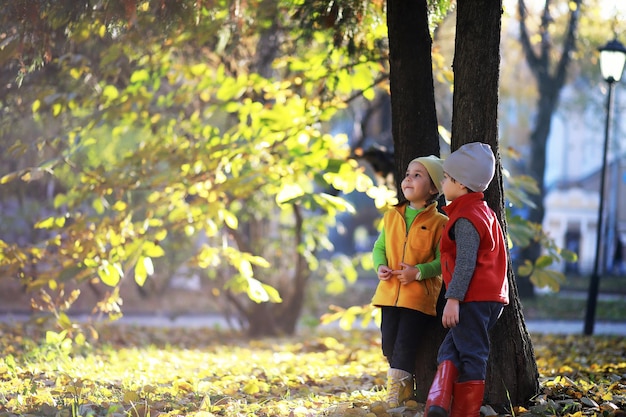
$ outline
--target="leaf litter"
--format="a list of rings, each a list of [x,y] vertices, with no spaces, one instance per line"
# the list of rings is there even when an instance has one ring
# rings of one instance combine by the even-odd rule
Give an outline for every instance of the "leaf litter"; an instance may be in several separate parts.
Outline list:
[[[384,402],[387,365],[381,353],[379,333],[371,330],[331,331],[307,330],[306,334],[292,337],[251,340],[233,332],[208,328],[158,328],[104,324],[98,328],[99,338],[83,344],[45,343],[46,338],[37,329],[26,324],[2,324],[0,328],[0,417],[27,416],[68,417],[88,416],[125,417],[188,416],[204,417],[223,416],[268,416],[305,417],[311,416],[422,417],[424,405],[413,401],[390,411]],[[626,416],[626,338],[619,336],[532,335],[540,378],[540,391],[526,407],[517,407],[505,416]],[[487,415],[497,415],[488,405],[482,408]]]

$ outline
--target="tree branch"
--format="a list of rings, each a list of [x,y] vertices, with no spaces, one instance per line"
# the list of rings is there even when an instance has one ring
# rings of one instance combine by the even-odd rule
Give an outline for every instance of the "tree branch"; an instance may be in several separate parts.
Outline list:
[[[532,47],[530,40],[526,23],[527,15],[526,6],[524,0],[518,0],[518,10],[520,22],[520,41],[522,45],[523,50],[530,68],[537,78],[540,76],[539,72],[540,62],[539,58],[535,53]]]
[[[571,60],[571,54],[576,48],[576,39],[575,35],[577,31],[577,27],[580,15],[580,9],[582,0],[573,0],[576,5],[576,10],[571,11],[566,36],[563,47],[563,51],[557,67],[554,79],[559,91],[565,82],[566,74],[567,69]]]

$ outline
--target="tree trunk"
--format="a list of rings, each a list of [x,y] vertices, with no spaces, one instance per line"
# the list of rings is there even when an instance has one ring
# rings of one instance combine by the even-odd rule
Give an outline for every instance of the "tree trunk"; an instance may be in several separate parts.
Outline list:
[[[242,324],[249,336],[254,338],[259,337],[293,335],[295,331],[304,306],[304,300],[307,289],[310,272],[306,259],[298,250],[303,240],[303,218],[300,207],[293,205],[294,224],[294,232],[292,245],[287,245],[294,250],[287,252],[294,258],[290,264],[296,265],[292,275],[273,283],[271,277],[261,281],[270,283],[278,289],[283,299],[283,303],[255,303],[244,298],[243,302],[234,296],[229,297],[230,301],[244,319]],[[254,68],[258,73],[265,77],[271,77],[273,70],[271,66],[280,50],[282,31],[275,18],[278,6],[276,0],[264,0],[259,9],[258,19],[263,19],[273,23],[262,31],[257,46]],[[251,253],[263,253],[265,243],[265,236],[261,233],[251,233],[245,238],[237,235],[238,246]],[[275,218],[270,217],[258,220],[263,224],[277,222]],[[255,227],[253,219],[249,225],[252,229],[267,230],[266,226]],[[261,277],[265,274],[274,275],[276,272],[258,271],[254,273]]]
[[[500,156],[498,150],[498,123],[497,119],[502,1],[484,0],[458,0],[457,5],[457,19],[454,62],[455,84],[453,103],[452,136],[452,150],[466,143],[480,141],[489,144],[493,149],[497,163],[496,176],[485,194],[487,202],[496,212],[506,234],[507,228],[504,213],[504,203]],[[526,404],[538,391],[538,372],[531,339],[525,325],[513,272],[509,261],[508,276],[511,302],[505,309],[491,335],[491,353],[489,359],[485,394],[486,402],[497,408],[512,405]]]
[[[437,368],[437,356],[439,347],[445,336],[447,331],[442,324],[441,319],[446,301],[444,295],[446,291],[442,289],[439,296],[437,304],[437,316],[432,318],[432,323],[425,332],[422,340],[427,341],[419,346],[416,358],[415,378],[416,394],[416,398],[418,402],[425,403]]]
[[[439,155],[438,128],[435,103],[431,53],[432,41],[429,30],[427,0],[408,1],[404,0],[387,0],[387,17],[389,44],[390,82],[392,123],[392,133],[394,142],[395,176],[397,189],[404,176],[408,162],[418,156]]]
[[[400,190],[399,183],[403,178],[408,163],[415,157],[440,154],[432,69],[432,41],[429,30],[427,1],[387,0],[387,16],[390,58],[390,76],[392,131],[394,144],[395,178],[396,188]],[[433,323],[423,335],[424,342],[418,352],[416,360],[416,392],[418,401],[425,402],[437,365],[436,359],[438,348],[445,335],[445,331],[438,318],[433,317]],[[404,199],[398,192],[398,199]]]
[[[255,303],[245,297],[239,298],[231,294],[228,299],[244,320],[242,324],[249,337],[278,336],[293,335],[297,329],[297,325],[303,309],[305,296],[311,272],[304,256],[298,249],[303,244],[303,225],[304,219],[300,206],[293,204],[294,228],[291,245],[292,250],[285,250],[285,265],[273,265],[279,269],[292,269],[287,266],[294,265],[292,274],[276,281],[271,280],[275,278],[275,271],[260,271],[255,268],[255,275],[261,277],[261,281],[271,283],[280,293],[283,300],[281,303]],[[258,233],[252,232],[245,238],[233,231],[233,235],[237,241],[238,245],[243,251],[251,253],[262,253],[264,241]],[[256,248],[249,247],[248,240],[256,243]],[[261,219],[260,223],[271,222],[271,219]],[[258,228],[252,227],[252,229],[267,230],[263,227]]]

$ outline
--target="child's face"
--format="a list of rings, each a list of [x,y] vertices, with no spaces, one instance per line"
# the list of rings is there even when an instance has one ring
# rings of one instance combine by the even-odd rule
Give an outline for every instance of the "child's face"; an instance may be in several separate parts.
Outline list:
[[[467,193],[467,189],[461,184],[448,175],[445,171],[444,173],[442,184],[442,191],[447,201],[452,201],[456,198],[462,195]]]
[[[420,162],[413,162],[408,165],[405,177],[401,184],[402,191],[406,199],[417,206],[423,206],[432,196],[437,194],[438,192],[436,188],[433,184],[426,168]]]

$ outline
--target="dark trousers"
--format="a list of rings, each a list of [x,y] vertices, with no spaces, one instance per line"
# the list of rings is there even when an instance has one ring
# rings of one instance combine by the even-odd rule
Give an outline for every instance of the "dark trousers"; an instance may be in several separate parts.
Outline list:
[[[434,324],[434,317],[425,314],[419,311],[400,307],[388,307],[381,307],[381,325],[382,353],[387,359],[391,368],[400,369],[413,374],[415,370],[415,365],[417,352],[423,331],[427,326]]]
[[[438,363],[451,359],[459,371],[458,382],[485,380],[487,363],[490,349],[489,331],[495,324],[503,309],[503,304],[496,302],[469,302],[460,304],[459,319],[459,324],[449,330],[438,352]]]

